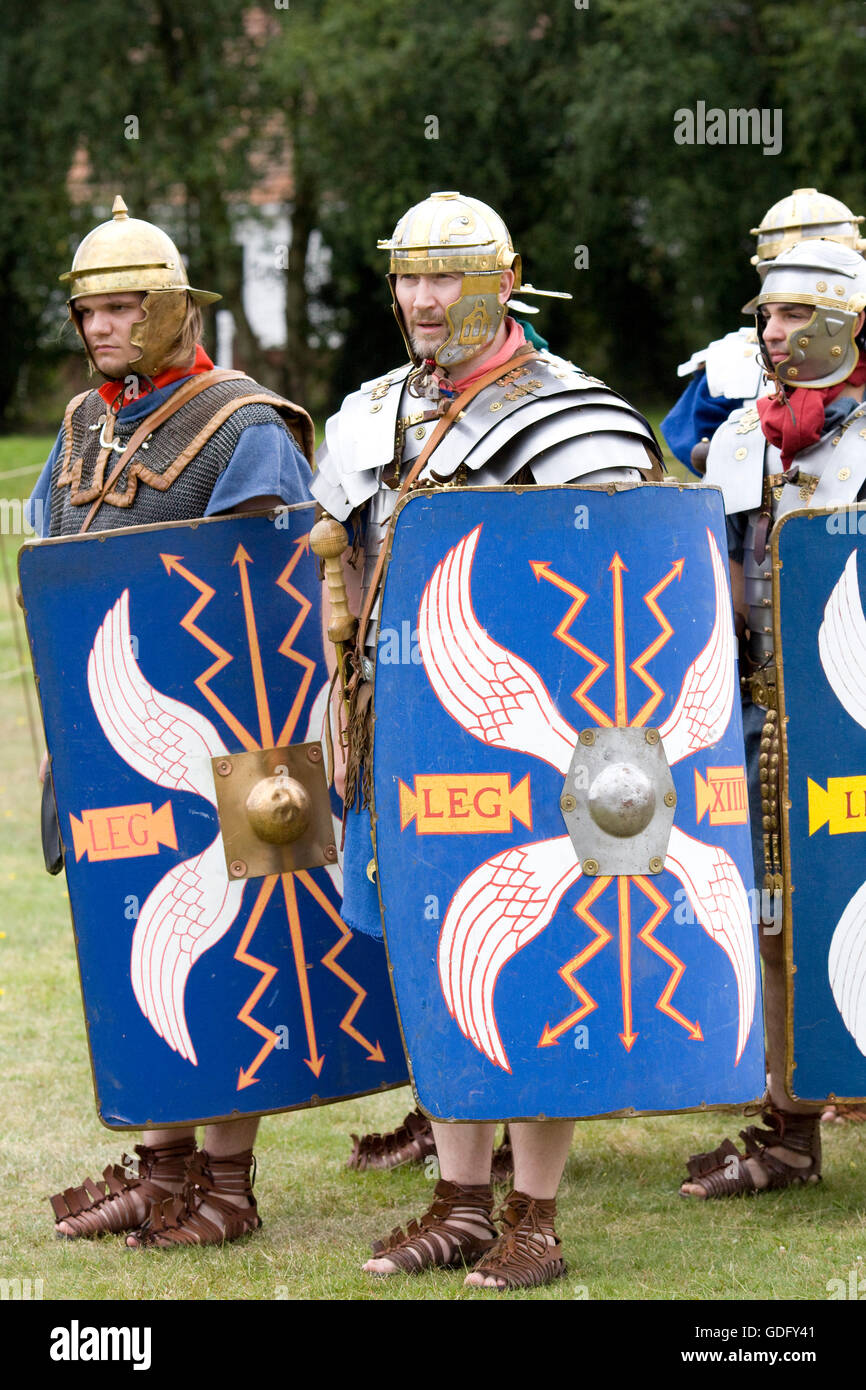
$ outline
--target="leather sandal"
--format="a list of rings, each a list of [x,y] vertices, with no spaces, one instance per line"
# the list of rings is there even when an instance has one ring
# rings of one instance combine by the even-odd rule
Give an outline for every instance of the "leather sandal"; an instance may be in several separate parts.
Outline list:
[[[687,1161],[688,1181],[701,1186],[707,1198],[749,1195],[805,1184],[815,1184],[821,1179],[821,1149],[820,1118],[818,1114],[795,1114],[768,1107],[760,1115],[767,1128],[762,1129],[753,1125],[739,1133],[746,1150],[742,1154],[731,1140],[726,1140],[714,1151],[693,1156]],[[809,1158],[809,1164],[801,1167],[790,1165],[769,1150],[782,1147]],[[759,1161],[769,1180],[764,1187],[757,1186],[746,1161],[753,1158]],[[693,1194],[680,1193],[687,1197]]]
[[[352,1170],[380,1169],[387,1170],[409,1163],[423,1163],[428,1156],[436,1153],[435,1142],[430,1121],[417,1110],[407,1115],[401,1125],[395,1130],[383,1135],[374,1133],[360,1137],[352,1133],[353,1151],[345,1166]],[[495,1184],[507,1184],[513,1175],[513,1157],[509,1132],[506,1125],[503,1141],[493,1153],[491,1173],[491,1181]]]
[[[430,1155],[435,1153],[435,1143],[430,1121],[416,1109],[406,1116],[398,1128],[386,1134],[373,1133],[359,1137],[352,1133],[353,1151],[346,1164],[349,1169],[363,1171],[370,1169],[390,1169],[412,1162],[422,1162]]]
[[[866,1123],[866,1108],[863,1104],[837,1103],[826,1107],[821,1116],[822,1123],[850,1124],[861,1124]]]
[[[191,1137],[157,1147],[135,1146],[138,1163],[137,1177],[132,1171],[135,1160],[124,1153],[121,1164],[110,1165],[104,1169],[101,1184],[87,1177],[80,1187],[67,1189],[49,1198],[58,1226],[62,1223],[72,1228],[68,1231],[55,1230],[59,1239],[89,1238],[131,1230],[141,1225],[154,1205],[182,1191],[187,1165],[195,1151],[195,1141]],[[135,1199],[144,1199],[145,1209],[142,1213],[141,1201]]]
[[[373,1242],[373,1259],[387,1258],[398,1268],[393,1271],[366,1271],[384,1277],[394,1272],[418,1273],[433,1267],[450,1268],[466,1265],[494,1246],[497,1233],[492,1219],[493,1197],[489,1187],[475,1186],[464,1187],[441,1179],[434,1188],[434,1202],[419,1222],[410,1222],[405,1233],[397,1227],[387,1240]]]
[[[562,1248],[555,1231],[556,1199],[536,1199],[517,1191],[511,1191],[498,1215],[503,1227],[501,1236],[489,1253],[482,1258],[472,1271],[472,1275],[495,1278],[499,1291],[544,1285],[566,1275],[566,1265],[562,1255]]]
[[[129,1248],[161,1248],[178,1245],[204,1245],[229,1243],[261,1227],[249,1172],[256,1162],[251,1149],[225,1158],[216,1158],[203,1151],[196,1153],[188,1166],[184,1191],[154,1206],[147,1221],[126,1238]],[[240,1207],[228,1199],[233,1196],[246,1198],[246,1205]],[[203,1212],[205,1207],[219,1215],[219,1223]]]

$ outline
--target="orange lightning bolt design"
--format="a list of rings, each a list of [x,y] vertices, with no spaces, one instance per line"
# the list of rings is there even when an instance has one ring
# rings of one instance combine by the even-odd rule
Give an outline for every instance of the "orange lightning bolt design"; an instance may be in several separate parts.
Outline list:
[[[619,906],[620,972],[623,1018],[623,1032],[618,1035],[628,1053],[639,1035],[632,1030],[631,932],[630,901],[630,878],[620,875],[617,880]]]
[[[264,878],[254,906],[234,955],[235,960],[261,971],[262,977],[236,1016],[240,1021],[264,1038],[265,1042],[249,1067],[240,1069],[236,1089],[240,1090],[256,1083],[259,1079],[256,1073],[278,1041],[277,1034],[260,1023],[252,1017],[252,1010],[277,973],[277,968],[264,962],[249,954],[247,950],[278,880],[276,875]]]
[[[593,668],[573,693],[572,697],[588,712],[600,727],[611,727],[614,721],[588,697],[587,693],[608,668],[609,664],[574,638],[568,630],[579,615],[589,595],[550,569],[550,562],[529,562],[537,581],[542,578],[573,597],[574,601],[554,631],[554,636],[590,663]]]
[[[557,972],[568,986],[581,1000],[581,1007],[552,1028],[547,1024],[537,1046],[545,1047],[557,1044],[560,1037],[598,1007],[597,1003],[576,978],[577,972],[602,949],[612,938],[611,934],[592,914],[590,910],[594,902],[613,880],[610,876],[597,878],[574,907],[574,911],[596,934],[595,939]]]
[[[248,571],[248,566],[253,563],[252,558],[242,545],[238,545],[231,564],[238,566],[249,653],[252,671],[262,748],[269,748],[274,746],[272,727],[261,653],[256,624]]]
[[[179,562],[183,557],[166,554],[160,554],[167,573],[177,572],[200,592],[200,596],[180,621],[180,626],[204,646],[216,659],[211,667],[194,681],[195,685],[248,751],[258,750],[259,745],[231,711],[209,687],[208,682],[234,659],[227,651],[196,626],[196,619],[214,596],[216,591]]]
[[[300,611],[278,649],[279,653],[302,667],[304,672],[293,704],[280,733],[279,746],[287,744],[291,738],[295,728],[315,670],[315,662],[292,649],[295,638],[306,620],[312,606],[306,597],[289,583],[290,577],[303,555],[309,553],[309,535],[305,535],[296,542],[293,556],[275,582],[287,594],[298,602]]]
[[[325,913],[330,917],[341,934],[341,938],[322,959],[322,964],[353,991],[356,996],[340,1023],[340,1028],[356,1041],[368,1054],[368,1060],[382,1062],[386,1060],[379,1041],[374,1045],[353,1026],[354,1020],[367,997],[367,991],[337,963],[336,958],[352,939],[353,935],[325,895],[306,871],[298,871],[296,876]]]
[[[699,1022],[692,1022],[672,1006],[670,1002],[686,969],[685,964],[664,944],[655,940],[653,933],[670,908],[670,904],[649,879],[637,875],[633,881],[656,907],[656,911],[638,934],[641,941],[671,967],[673,972],[655,1006],[661,1012],[676,1022],[687,1031],[692,1040],[704,1040]]]
[[[655,657],[672,635],[674,630],[656,602],[658,597],[674,578],[681,579],[684,564],[684,560],[680,559],[673,564],[670,571],[644,596],[644,601],[658,622],[662,630],[654,640],[631,664],[631,668],[652,693],[630,724],[634,727],[642,727],[647,723],[664,696],[664,691],[645,669],[646,665]]]
[[[312,1005],[310,994],[302,931],[299,915],[293,874],[284,872],[281,876],[289,924],[297,978],[300,992],[309,1052],[311,1056],[303,1059],[317,1078],[320,1074],[326,1058],[318,1053]]]
[[[627,568],[619,555],[616,551],[609,568],[613,575],[613,605],[615,661],[614,665],[615,683],[616,727],[623,727],[628,725],[627,708],[627,691],[625,651],[625,628],[622,575]]]

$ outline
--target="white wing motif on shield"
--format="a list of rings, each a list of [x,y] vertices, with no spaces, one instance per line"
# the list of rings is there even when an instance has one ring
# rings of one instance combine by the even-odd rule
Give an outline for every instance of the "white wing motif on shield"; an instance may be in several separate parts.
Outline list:
[[[481,529],[480,524],[445,555],[425,588],[419,610],[419,645],[426,674],[443,708],[465,730],[484,744],[535,755],[566,775],[577,740],[576,732],[558,712],[540,676],[529,664],[492,640],[476,619],[471,598],[471,570]],[[437,960],[442,995],[461,1032],[494,1064],[511,1071],[496,1021],[493,1002],[496,983],[503,966],[550,924],[564,894],[581,877],[581,868],[568,835],[508,850],[481,864],[463,881],[449,904],[438,943]],[[702,928],[727,954],[736,975],[739,1013],[736,1062],[740,1059],[754,1016],[756,976],[749,904],[741,877],[730,855],[674,831],[665,867],[683,883]],[[717,545],[707,531],[716,597],[715,621],[708,643],[686,672],[675,708],[660,730],[670,763],[715,744],[728,727],[735,688],[734,647],[727,582]]]
[[[756,968],[749,901],[741,876],[732,858],[721,848],[707,845],[687,835],[673,826],[664,867],[678,878],[703,929],[722,949],[730,961],[738,985],[738,1038],[735,1061],[739,1062],[751,1029],[756,997]]]
[[[423,592],[419,612],[419,644],[427,676],[442,706],[464,729],[485,744],[537,755],[562,772],[568,768],[576,742],[576,732],[559,714],[538,673],[520,658],[495,642],[478,623],[471,602],[471,572],[480,531],[479,525],[443,558]]]
[[[493,996],[500,971],[509,960],[549,925],[566,890],[580,878],[582,871],[568,835],[508,850],[483,863],[460,885],[449,906],[439,941],[437,956],[440,982],[445,1002],[462,1033],[495,1064],[511,1072],[494,1015]]]
[[[819,656],[829,683],[843,707],[852,719],[866,729],[866,623],[860,597],[857,570],[857,553],[856,548],[851,554],[841,575],[828,599],[818,637]]]
[[[678,698],[671,713],[659,729],[668,762],[672,766],[688,755],[710,747],[722,737],[730,720],[735,688],[735,656],[734,633],[730,617],[725,566],[712,533],[708,529],[707,534],[713,573],[715,597],[715,619],[708,642],[689,667],[684,677]]]
[[[159,692],[145,679],[132,652],[129,617],[129,590],[124,590],[97,630],[88,663],[88,688],[97,720],[113,750],[140,775],[162,787],[192,792],[216,805],[210,759],[228,752],[212,722],[189,706]],[[240,909],[246,880],[228,880],[221,831],[204,851],[166,872],[141,907],[132,939],[130,971],[134,994],[144,1016],[170,1047],[196,1066],[197,1058],[186,1021],[184,999],[187,979],[193,964],[229,930]]]
[[[851,554],[827,602],[818,636],[819,657],[831,688],[850,717],[866,730],[866,622],[860,598],[856,548]],[[835,1002],[846,1028],[862,1054],[866,1056],[866,886],[865,882],[848,902],[833,933],[828,956],[828,974]]]

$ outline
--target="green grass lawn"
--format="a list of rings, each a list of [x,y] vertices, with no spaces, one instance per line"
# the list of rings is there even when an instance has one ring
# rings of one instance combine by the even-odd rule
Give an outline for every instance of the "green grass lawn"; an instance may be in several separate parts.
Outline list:
[[[389,1129],[412,1105],[408,1090],[263,1120],[259,1144],[257,1194],[264,1223],[261,1233],[224,1249],[129,1252],[117,1237],[95,1242],[57,1242],[47,1196],[117,1161],[136,1136],[107,1132],[96,1119],[64,878],[44,874],[38,840],[38,791],[14,636],[24,628],[4,597],[0,610],[0,718],[4,732],[0,787],[0,1070],[3,1078],[0,1147],[0,1279],[39,1279],[44,1299],[201,1300],[243,1299],[388,1300],[495,1299],[495,1294],[466,1290],[455,1272],[374,1281],[359,1273],[370,1240],[423,1211],[430,1199],[433,1177],[419,1168],[363,1175],[345,1171],[350,1130]],[[820,1186],[727,1203],[687,1202],[676,1195],[686,1154],[710,1148],[744,1123],[736,1113],[580,1123],[562,1187],[559,1222],[570,1273],[553,1287],[510,1296],[524,1300],[826,1300],[829,1281],[844,1280],[866,1260],[866,1194],[863,1129],[833,1125],[825,1136],[825,1180]],[[26,497],[51,441],[20,437],[0,441],[0,497]],[[4,536],[1,541],[11,566],[21,538]]]

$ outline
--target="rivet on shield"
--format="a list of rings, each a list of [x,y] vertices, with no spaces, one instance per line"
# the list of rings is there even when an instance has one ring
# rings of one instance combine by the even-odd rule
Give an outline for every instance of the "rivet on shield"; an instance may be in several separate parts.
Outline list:
[[[660,736],[657,729],[650,728],[646,730],[645,737],[647,744],[653,745],[658,743]]]
[[[230,775],[232,771],[232,763],[228,760],[221,760],[216,765],[216,769],[219,775],[224,777]]]
[[[592,746],[595,741],[595,730],[589,729],[580,732],[579,738],[580,742],[587,746]]]
[[[662,872],[663,868],[663,861],[659,856],[655,856],[649,860],[649,871],[653,874],[658,874]]]
[[[233,877],[238,878],[245,876],[247,868],[245,861],[241,860],[233,860],[230,865],[230,871]]]
[[[668,791],[670,792],[665,793],[664,800],[665,804],[670,807],[674,806],[676,803],[676,796],[675,792]]]
[[[594,876],[598,874],[599,866],[598,861],[594,859],[588,858],[582,864],[583,873],[589,876]]]
[[[575,810],[577,803],[575,797],[569,794],[564,794],[560,800],[560,806],[562,811],[567,813]]]
[[[307,756],[310,761],[315,763],[321,761],[322,756],[321,747],[315,744],[311,744],[307,750]]]
[[[337,850],[335,845],[327,845],[324,849],[324,857],[329,862],[336,862],[337,858]]]

